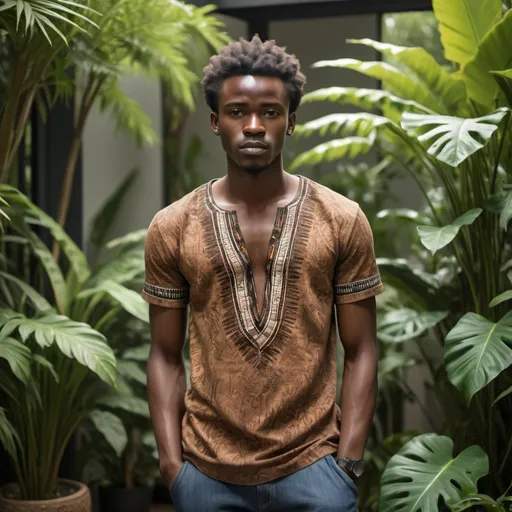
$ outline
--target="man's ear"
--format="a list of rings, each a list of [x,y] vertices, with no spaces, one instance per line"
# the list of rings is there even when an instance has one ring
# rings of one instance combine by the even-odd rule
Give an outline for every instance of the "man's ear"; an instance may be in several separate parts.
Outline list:
[[[220,133],[218,125],[218,114],[214,112],[211,112],[210,117],[210,121],[212,130],[215,135],[219,135]]]
[[[288,135],[292,135],[295,129],[296,121],[296,117],[295,113],[293,113],[288,116],[288,124],[287,133]]]

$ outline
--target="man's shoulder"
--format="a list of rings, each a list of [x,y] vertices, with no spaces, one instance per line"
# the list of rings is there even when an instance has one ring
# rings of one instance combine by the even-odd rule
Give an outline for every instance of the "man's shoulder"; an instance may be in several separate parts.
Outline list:
[[[331,211],[334,217],[348,221],[355,219],[360,209],[359,204],[355,201],[319,183],[309,179],[309,182],[316,201],[321,203],[324,207],[326,209]]]
[[[178,200],[171,203],[157,212],[154,217],[152,223],[158,224],[159,228],[168,231],[187,222],[189,215],[197,209],[198,200],[204,191],[205,185],[201,185]]]

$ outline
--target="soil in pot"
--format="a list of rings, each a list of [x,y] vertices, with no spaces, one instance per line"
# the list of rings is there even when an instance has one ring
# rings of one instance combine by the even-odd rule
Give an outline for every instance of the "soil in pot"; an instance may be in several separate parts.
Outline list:
[[[89,490],[87,486],[79,482],[61,479],[53,499],[41,500],[20,500],[20,494],[18,484],[9,484],[0,490],[0,511],[3,512],[71,512],[90,512],[91,503]]]
[[[149,512],[152,499],[153,490],[150,486],[145,487],[123,488],[115,486],[110,486],[106,487],[100,487],[99,492],[101,511],[104,512]]]

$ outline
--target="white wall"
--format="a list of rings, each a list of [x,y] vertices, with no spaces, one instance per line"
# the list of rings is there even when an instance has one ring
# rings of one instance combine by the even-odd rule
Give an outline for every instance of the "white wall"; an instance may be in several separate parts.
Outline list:
[[[139,175],[127,198],[117,222],[113,228],[113,236],[121,235],[130,231],[147,227],[160,203],[162,171],[162,153],[160,144],[150,148],[139,149],[128,135],[115,133],[114,126],[107,113],[101,114],[96,107],[91,113],[86,127],[83,142],[83,175],[84,211],[83,220],[85,241],[89,235],[92,219],[107,197],[115,190],[133,167],[139,167]],[[162,116],[160,86],[157,81],[134,76],[127,76],[121,79],[121,89],[140,104],[153,123],[154,129],[158,135],[162,129]]]

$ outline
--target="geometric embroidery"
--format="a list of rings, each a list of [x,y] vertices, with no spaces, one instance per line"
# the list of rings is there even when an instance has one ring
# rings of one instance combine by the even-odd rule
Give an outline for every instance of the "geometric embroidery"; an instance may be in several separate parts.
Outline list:
[[[155,297],[164,299],[181,300],[189,298],[189,289],[185,289],[165,288],[150,284],[145,282],[143,289],[146,293]]]
[[[266,273],[262,311],[258,311],[256,291],[250,258],[238,221],[236,211],[229,211],[219,208],[214,201],[212,191],[213,179],[206,187],[205,208],[203,218],[203,225],[206,249],[214,266],[219,273],[219,280],[221,288],[221,299],[224,304],[223,324],[228,336],[241,352],[244,359],[257,367],[265,366],[276,358],[281,351],[285,340],[295,320],[299,301],[298,284],[300,277],[300,267],[304,259],[303,255],[312,223],[312,206],[305,201],[308,188],[308,182],[301,177],[296,197],[287,205],[278,208],[267,254]]]
[[[367,290],[373,288],[381,283],[381,278],[379,274],[377,275],[357,281],[351,283],[335,285],[334,290],[336,296],[342,296],[362,292]]]

